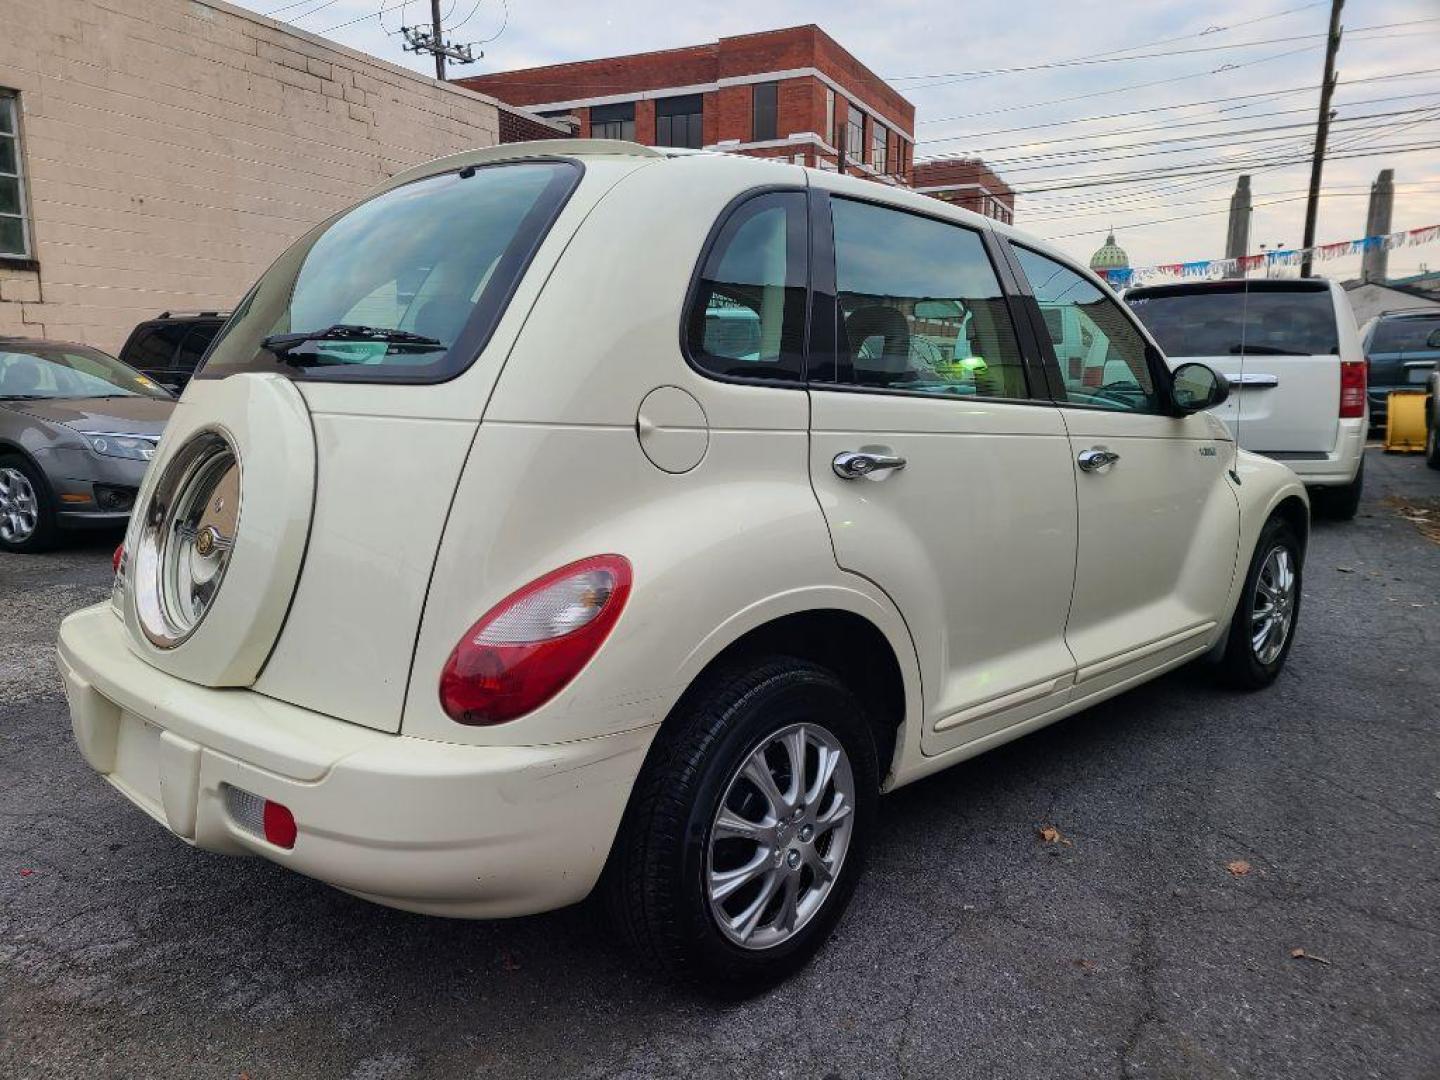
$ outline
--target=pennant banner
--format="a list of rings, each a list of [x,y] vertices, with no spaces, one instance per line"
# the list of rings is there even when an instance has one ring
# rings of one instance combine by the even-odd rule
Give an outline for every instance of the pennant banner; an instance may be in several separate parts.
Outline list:
[[[1410,230],[1315,246],[1309,249],[1276,250],[1234,259],[1214,259],[1165,264],[1151,267],[1111,269],[1100,273],[1113,287],[1125,287],[1159,281],[1170,278],[1193,279],[1217,279],[1237,274],[1246,274],[1261,267],[1292,266],[1301,264],[1308,252],[1313,260],[1322,262],[1375,250],[1392,250],[1440,241],[1440,224]]]

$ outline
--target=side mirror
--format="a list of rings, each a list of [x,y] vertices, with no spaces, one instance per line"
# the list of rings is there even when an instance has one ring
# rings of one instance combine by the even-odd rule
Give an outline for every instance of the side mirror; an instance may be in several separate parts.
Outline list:
[[[1178,414],[1187,415],[1222,404],[1229,396],[1229,381],[1206,364],[1193,362],[1180,365],[1173,371],[1171,393],[1172,403]]]

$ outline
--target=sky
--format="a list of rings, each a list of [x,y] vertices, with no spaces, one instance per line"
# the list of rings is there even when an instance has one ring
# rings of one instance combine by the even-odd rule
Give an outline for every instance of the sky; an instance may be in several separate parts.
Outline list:
[[[441,0],[448,38],[475,42],[483,57],[451,74],[475,74],[702,43],[725,36],[814,22],[916,104],[916,157],[977,153],[1020,192],[1015,224],[1086,260],[1112,227],[1135,267],[1224,256],[1229,196],[1240,172],[1250,173],[1254,205],[1250,248],[1300,246],[1330,3],[1326,0],[1015,0],[1000,5],[930,0],[806,3],[783,0],[730,0],[724,4],[642,0]],[[1440,4],[1433,0],[1349,0],[1344,7],[1329,159],[1324,170],[1316,243],[1350,240],[1364,235],[1369,187],[1382,167],[1396,170],[1394,232],[1440,223]],[[429,0],[242,0],[241,5],[417,71],[433,73],[433,59],[403,52],[398,27],[429,20]],[[1391,277],[1440,268],[1440,243],[1390,252]],[[1316,272],[1343,279],[1359,275],[1358,256],[1316,264]],[[1158,169],[1193,175],[1153,176]]]

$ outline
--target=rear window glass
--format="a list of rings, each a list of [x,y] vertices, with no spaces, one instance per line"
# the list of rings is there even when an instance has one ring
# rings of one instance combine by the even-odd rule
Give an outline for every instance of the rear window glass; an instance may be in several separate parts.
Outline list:
[[[432,382],[453,376],[473,362],[491,332],[534,251],[580,177],[578,164],[536,161],[464,169],[418,180],[376,196],[316,228],[276,261],[237,308],[205,362],[201,377],[222,377],[240,370],[271,370],[311,379]]]
[[[1329,290],[1281,291],[1238,288],[1131,297],[1129,304],[1169,357],[1239,355],[1243,352],[1258,355],[1320,355],[1338,353],[1338,334],[1334,307]]]
[[[1378,353],[1413,351],[1440,351],[1440,317],[1426,318],[1381,319],[1376,326],[1368,351]]]

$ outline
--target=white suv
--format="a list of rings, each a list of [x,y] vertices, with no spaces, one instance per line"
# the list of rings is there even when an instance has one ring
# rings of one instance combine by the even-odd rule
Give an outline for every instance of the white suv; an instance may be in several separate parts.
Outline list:
[[[505,917],[573,904],[600,887],[623,934],[662,964],[713,981],[753,985],[790,972],[826,939],[855,887],[880,795],[1210,653],[1233,682],[1256,688],[1275,678],[1292,640],[1309,518],[1305,490],[1284,466],[1240,452],[1211,413],[1224,385],[1201,364],[1172,373],[1128,311],[1091,275],[1043,244],[920,195],[786,164],[578,140],[506,146],[439,161],[398,176],[370,199],[318,226],[277,261],[240,305],[170,422],[124,543],[112,602],[69,617],[58,653],[81,752],[120,792],[179,837],[202,849],[260,856],[384,905],[454,917]],[[1076,325],[1083,357],[1043,332],[1051,316]]]
[[[1216,411],[1237,434],[1242,447],[1286,463],[1311,489],[1317,512],[1344,521],[1355,517],[1362,495],[1364,444],[1367,428],[1367,363],[1351,306],[1342,287],[1331,280],[1311,279],[1205,281],[1136,288],[1125,296],[1172,363],[1204,362],[1226,375],[1235,393]]]

